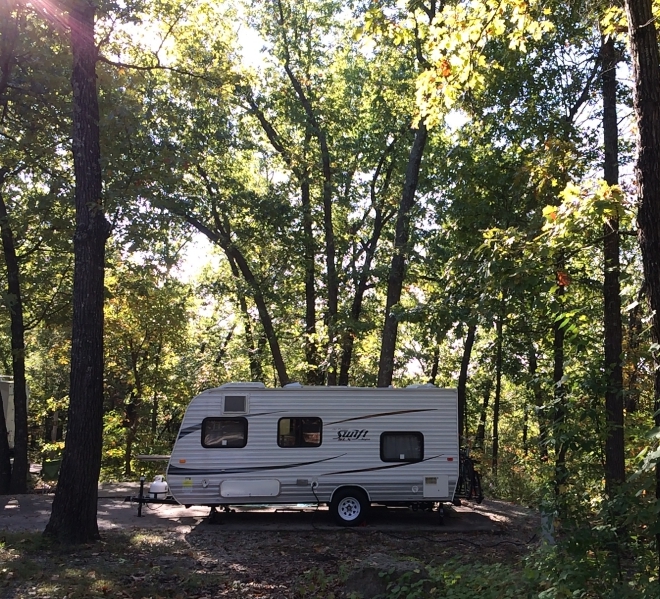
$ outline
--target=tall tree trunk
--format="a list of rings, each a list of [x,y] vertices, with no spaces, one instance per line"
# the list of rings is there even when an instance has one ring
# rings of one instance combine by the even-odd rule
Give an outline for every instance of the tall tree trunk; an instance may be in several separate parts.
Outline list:
[[[54,410],[52,417],[52,424],[50,434],[50,440],[53,444],[58,440],[59,430],[59,410]]]
[[[466,392],[468,371],[472,349],[475,342],[476,324],[470,324],[466,336],[458,381],[457,396],[458,394],[458,424],[459,436],[464,435],[464,441],[467,441],[467,431],[466,410]]]
[[[605,400],[607,431],[605,451],[605,480],[607,492],[611,495],[616,487],[625,480],[623,370],[622,364],[623,342],[620,289],[620,250],[619,221],[618,214],[608,217],[604,225],[604,282],[603,286],[604,306],[604,362],[607,385]],[[604,179],[611,187],[619,184],[618,161],[617,90],[616,66],[618,61],[613,39],[611,37],[601,43],[604,152]]]
[[[272,356],[276,374],[275,384],[285,385],[290,382],[279,342],[266,300],[263,294],[261,287],[248,262],[240,250],[232,241],[228,231],[224,228],[216,214],[216,231],[202,223],[196,218],[182,210],[179,206],[168,205],[169,210],[183,219],[214,243],[222,248],[230,262],[233,260],[250,288]]]
[[[125,416],[124,425],[126,429],[125,474],[128,477],[132,475],[132,448],[136,438],[140,419],[140,410],[143,400],[143,390],[141,374],[139,368],[139,364],[141,360],[141,351],[140,347],[135,347],[130,340],[129,345],[131,359],[131,363],[135,384],[135,388],[131,392],[129,401],[125,405]]]
[[[529,352],[529,365],[528,370],[530,379],[530,383],[534,400],[534,404],[537,415],[539,428],[539,451],[541,458],[544,462],[548,460],[548,420],[546,415],[542,409],[543,403],[543,396],[542,389],[537,377],[538,362],[537,360],[536,349],[532,343]]]
[[[421,123],[416,131],[409,157],[401,199],[397,216],[395,233],[394,250],[388,278],[387,296],[385,310],[385,319],[383,327],[377,384],[378,387],[388,387],[392,383],[394,368],[394,359],[398,328],[398,317],[396,310],[401,298],[401,294],[405,277],[406,263],[409,252],[409,242],[411,223],[411,213],[414,205],[422,158],[428,135],[426,125]]]
[[[8,424],[3,414],[0,424],[0,434],[3,438],[0,442],[0,488],[15,493],[25,493],[27,489],[27,479],[29,468],[27,449],[27,389],[25,375],[24,325],[18,261],[16,254],[14,239],[4,198],[0,192],[0,228],[8,280],[7,295],[10,318],[12,361],[12,370],[14,378],[14,463],[11,467],[8,443],[6,448]],[[5,97],[4,108],[0,117],[0,121],[4,121],[7,113],[7,92],[10,84],[19,32],[18,19],[11,13],[16,7],[10,2],[5,2],[0,8],[1,33],[0,38],[0,97]],[[9,171],[6,167],[0,167],[0,190],[4,183]],[[11,477],[4,480],[5,476]]]
[[[489,404],[492,387],[492,381],[488,379],[483,390],[483,402],[480,414],[480,418],[475,438],[475,447],[483,449],[485,445],[485,435],[487,419],[487,412]]]
[[[262,326],[270,347],[274,365],[279,380],[279,384],[283,386],[290,382],[282,353],[272,319],[260,286],[250,268],[243,254],[232,244],[229,242],[222,246],[228,256],[235,261],[246,281],[253,291],[253,296],[260,318]]]
[[[497,476],[499,452],[499,423],[502,380],[503,358],[503,331],[504,309],[504,302],[502,302],[502,308],[500,313],[497,318],[496,329],[497,342],[496,357],[496,378],[495,393],[493,409],[493,430],[492,453],[492,467],[493,475]]]
[[[102,186],[99,132],[99,114],[95,66],[98,57],[94,37],[95,7],[83,0],[78,0],[70,5],[71,45],[73,60],[72,82],[73,94],[73,150],[75,183],[76,229],[74,239],[74,272],[70,396],[67,433],[63,459],[50,518],[44,533],[62,542],[83,543],[98,539],[97,508],[98,482],[101,463],[103,420],[103,308],[105,244],[110,228],[103,212],[101,198]]]
[[[282,139],[257,102],[250,90],[245,97],[250,107],[252,114],[257,118],[273,147],[293,173],[300,185],[302,210],[305,281],[305,352],[308,371],[306,377],[307,384],[316,385],[323,385],[325,376],[321,369],[321,358],[318,347],[316,321],[316,305],[317,301],[316,278],[316,244],[314,238],[312,209],[310,189],[310,174],[307,165],[300,166],[292,155],[290,148],[291,144]],[[308,125],[303,144],[306,155],[312,134]]]
[[[260,353],[255,345],[251,319],[248,308],[248,305],[245,297],[238,287],[238,281],[240,277],[240,273],[234,259],[228,258],[231,270],[237,284],[236,292],[244,325],[246,341],[248,348],[248,356],[251,376],[253,381],[258,381],[265,382]]]
[[[319,355],[317,338],[316,317],[316,306],[317,298],[316,287],[315,244],[313,230],[313,222],[309,179],[306,171],[301,186],[301,195],[303,218],[304,259],[305,275],[305,351],[307,367],[306,378],[307,385],[322,385],[324,381],[324,374],[320,367],[321,360]]]
[[[438,343],[434,344],[433,353],[432,365],[431,372],[429,376],[428,383],[435,385],[436,380],[439,370],[440,352],[440,348]]]
[[[529,455],[528,454],[528,441],[529,419],[529,403],[526,395],[524,399],[523,410],[523,424],[522,437],[523,451],[525,456]]]
[[[8,438],[8,430],[2,398],[0,396],[0,495],[8,494],[11,481],[11,465],[10,450]]]
[[[24,342],[25,332],[19,268],[14,239],[4,198],[0,193],[0,234],[2,238],[3,253],[7,270],[7,295],[10,318],[12,359],[12,368],[14,383],[14,459],[11,471],[11,481],[9,489],[11,493],[23,494],[27,492],[27,480],[29,469],[28,455],[27,388],[25,369],[25,347]],[[0,177],[0,183],[4,177]]]
[[[151,427],[152,439],[155,439],[157,432],[157,428],[159,405],[159,399],[157,387],[155,385],[151,405]],[[157,381],[159,378],[163,345],[163,333],[161,329],[159,333],[157,349],[155,360],[155,377]]]
[[[128,477],[132,475],[132,449],[136,436],[136,431],[138,424],[138,414],[140,399],[133,391],[129,401],[125,406],[125,420],[124,425],[126,429],[125,451],[124,462],[124,474]]]
[[[385,221],[382,215],[382,210],[377,209],[376,216],[372,233],[366,249],[365,260],[361,270],[353,301],[351,306],[350,321],[348,329],[344,332],[342,340],[342,351],[340,365],[340,374],[338,384],[343,386],[348,385],[349,379],[349,374],[353,353],[355,334],[355,326],[359,322],[362,312],[364,297],[368,287],[369,279],[371,275],[371,266],[374,258],[377,245],[380,238]]]
[[[568,475],[565,462],[567,450],[567,443],[563,438],[566,418],[567,414],[566,393],[564,382],[564,352],[565,330],[561,317],[563,310],[563,300],[565,293],[565,289],[562,283],[564,260],[560,259],[558,263],[557,290],[555,295],[558,306],[558,313],[553,326],[553,366],[554,404],[553,431],[555,454],[555,472],[554,489],[557,500],[563,494]]]
[[[644,295],[642,286],[638,294],[638,304],[629,312],[627,351],[631,365],[631,369],[627,381],[626,410],[629,414],[637,411],[639,394],[638,381],[641,372],[642,362],[639,352],[640,344],[640,340],[642,336],[643,326],[641,311],[641,303]]]
[[[634,105],[637,121],[637,156],[636,173],[639,204],[638,218],[639,232],[647,292],[653,316],[653,338],[656,343],[660,343],[660,170],[658,166],[660,162],[660,59],[655,21],[651,0],[625,0],[629,26],[629,39],[633,68],[634,90]],[[655,420],[656,426],[660,426],[660,415],[657,410],[660,396],[660,374],[656,360],[655,392],[656,402]],[[660,463],[656,467],[656,498],[660,501]],[[658,556],[660,561],[660,532],[656,536]]]
[[[396,160],[391,159],[385,171],[384,180],[379,192],[376,191],[376,185],[387,159],[393,154],[397,140],[396,136],[388,145],[380,158],[370,183],[370,191],[371,203],[375,211],[374,223],[370,238],[366,245],[364,263],[360,269],[355,293],[351,307],[350,322],[343,334],[339,381],[339,385],[348,385],[349,379],[349,372],[352,360],[356,326],[360,320],[364,298],[371,275],[371,267],[384,226],[391,218],[393,212],[388,213],[383,210],[384,199],[389,189]]]
[[[328,333],[327,356],[327,384],[333,386],[337,384],[337,362],[335,349],[339,288],[336,266],[336,247],[333,219],[333,198],[334,186],[331,156],[326,133],[301,82],[292,69],[289,48],[289,41],[285,32],[285,12],[281,0],[277,0],[278,17],[283,42],[284,58],[284,69],[299,101],[305,113],[310,132],[314,135],[318,143],[320,155],[322,183],[323,226],[325,243],[327,308],[325,319]]]

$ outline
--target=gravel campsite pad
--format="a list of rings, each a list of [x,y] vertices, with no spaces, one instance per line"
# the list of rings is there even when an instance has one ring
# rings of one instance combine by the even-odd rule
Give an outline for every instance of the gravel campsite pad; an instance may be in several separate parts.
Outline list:
[[[375,552],[398,558],[416,558],[425,563],[441,563],[455,557],[471,562],[517,562],[537,540],[538,516],[534,512],[502,502],[485,500],[481,506],[470,506],[469,510],[488,518],[493,524],[491,531],[451,532],[451,527],[428,526],[409,531],[370,525],[355,530],[324,526],[298,530],[256,529],[234,530],[229,526],[212,526],[204,520],[193,526],[113,529],[103,531],[101,542],[72,549],[46,544],[38,533],[5,531],[0,544],[0,596],[6,599],[83,597],[168,598],[266,598],[345,597],[343,582],[350,571]],[[275,522],[282,514],[271,514]],[[451,516],[460,520],[462,512]]]

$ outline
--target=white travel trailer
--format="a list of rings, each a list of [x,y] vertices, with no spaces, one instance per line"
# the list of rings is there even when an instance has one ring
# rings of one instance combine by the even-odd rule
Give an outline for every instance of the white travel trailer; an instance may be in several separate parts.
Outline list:
[[[362,522],[371,503],[431,509],[436,504],[452,501],[459,476],[459,450],[457,416],[457,391],[426,385],[398,388],[312,387],[292,384],[280,389],[270,389],[259,383],[231,383],[204,392],[194,398],[187,409],[168,464],[167,475],[171,495],[180,504],[216,507],[233,505],[311,503],[329,504],[332,515],[339,524],[352,527]]]

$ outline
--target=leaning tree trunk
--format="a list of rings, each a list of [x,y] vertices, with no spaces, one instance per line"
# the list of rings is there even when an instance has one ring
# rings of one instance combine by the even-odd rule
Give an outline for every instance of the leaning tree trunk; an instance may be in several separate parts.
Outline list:
[[[402,196],[396,220],[394,250],[388,278],[387,295],[385,310],[385,319],[382,336],[377,383],[377,387],[388,387],[392,383],[394,368],[394,358],[398,329],[398,316],[396,312],[396,308],[400,301],[405,276],[406,264],[409,251],[409,241],[411,225],[411,212],[414,205],[422,158],[428,135],[426,126],[422,122],[416,131],[409,157],[405,178]]]
[[[239,286],[240,272],[235,262],[232,258],[228,258],[229,265],[236,283],[236,293],[244,324],[244,330],[250,367],[251,381],[265,381],[260,352],[255,345],[251,319],[246,298]]]
[[[98,539],[97,508],[98,484],[101,462],[103,422],[103,304],[105,243],[109,234],[109,225],[103,212],[101,198],[102,186],[99,132],[99,114],[95,67],[98,55],[94,39],[95,7],[83,0],[77,0],[70,7],[71,45],[73,60],[72,82],[73,92],[73,150],[75,185],[76,227],[74,239],[74,257],[73,310],[69,412],[65,449],[50,519],[43,533],[62,542],[83,543]]]
[[[235,263],[251,290],[263,329],[270,348],[276,372],[276,377],[280,380],[275,380],[275,384],[283,386],[290,382],[283,356],[273,321],[260,285],[247,260],[241,251],[232,241],[228,231],[222,226],[220,222],[216,222],[216,231],[210,228],[194,217],[175,206],[169,206],[172,213],[178,215],[214,243],[221,247],[229,260]]]
[[[647,290],[653,316],[653,336],[656,343],[660,342],[660,170],[658,166],[660,162],[660,59],[656,29],[651,0],[626,0],[625,4],[629,26],[629,39],[633,68],[634,90],[634,105],[637,121],[637,156],[636,173],[639,202],[638,221],[640,242]],[[660,427],[660,414],[657,409],[660,392],[660,374],[656,369],[655,386],[656,407],[655,416],[655,425]],[[656,497],[660,500],[660,463],[656,467]],[[660,559],[660,532],[656,537],[658,555]]]
[[[607,378],[607,387],[605,395],[605,403],[607,423],[607,433],[605,451],[605,482],[608,493],[612,494],[616,486],[625,481],[623,370],[622,363],[623,341],[620,288],[620,242],[618,213],[607,217],[604,227],[604,257],[605,267],[603,288],[604,304],[604,348],[605,374]],[[618,165],[618,135],[616,98],[617,88],[616,70],[617,58],[613,39],[609,38],[601,45],[604,146],[604,177],[609,186],[615,186],[619,184]]]

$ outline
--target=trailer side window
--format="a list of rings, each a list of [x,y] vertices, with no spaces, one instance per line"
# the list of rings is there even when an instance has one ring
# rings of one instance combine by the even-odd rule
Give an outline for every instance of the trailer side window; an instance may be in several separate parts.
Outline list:
[[[322,419],[314,417],[302,417],[298,418],[283,418],[278,421],[278,445],[281,447],[317,447],[321,445],[322,431]]]
[[[423,447],[424,437],[422,433],[418,432],[383,432],[380,438],[380,453],[382,462],[415,462],[423,460]]]
[[[246,446],[248,427],[247,419],[243,418],[224,418],[210,417],[204,419],[202,423],[201,439],[203,448],[241,448]]]

